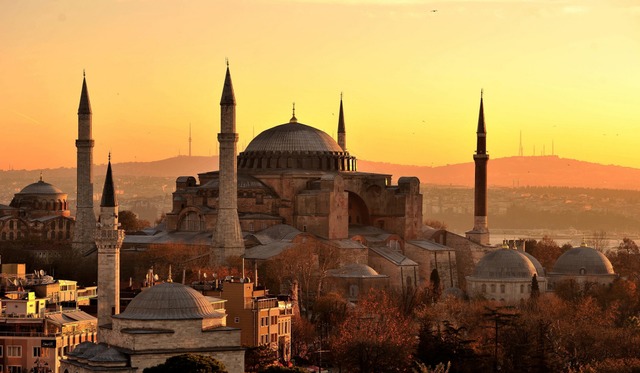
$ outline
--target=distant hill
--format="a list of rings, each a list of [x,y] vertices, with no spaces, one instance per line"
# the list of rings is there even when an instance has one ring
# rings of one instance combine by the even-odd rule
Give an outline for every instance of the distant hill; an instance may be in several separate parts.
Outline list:
[[[640,169],[611,165],[604,165],[553,156],[528,156],[491,159],[488,166],[489,173],[488,178],[490,186],[510,187],[517,186],[545,186],[640,190]],[[358,171],[392,174],[395,183],[400,176],[417,176],[423,184],[427,184],[472,187],[474,180],[474,162],[433,167],[396,164],[358,160]],[[218,166],[218,156],[180,156],[162,160],[147,162],[114,163],[114,174],[125,176],[174,178],[178,176],[196,176],[200,173],[216,170]],[[44,170],[45,180],[50,180],[75,178],[75,168],[60,168],[58,169]],[[0,171],[0,178],[10,178],[28,175],[29,180],[36,181],[40,170],[17,170],[13,171]],[[106,165],[95,165],[94,174],[99,180],[106,171]]]
[[[513,157],[490,159],[488,166],[488,182],[490,186],[512,187],[517,186],[545,186],[640,190],[640,169],[611,165],[604,165],[554,156],[530,156],[526,157]],[[393,174],[396,182],[398,176],[417,176],[423,184],[450,185],[472,187],[474,182],[474,166],[473,162],[435,167],[399,165],[377,162],[358,160],[358,167],[360,171],[376,172]]]

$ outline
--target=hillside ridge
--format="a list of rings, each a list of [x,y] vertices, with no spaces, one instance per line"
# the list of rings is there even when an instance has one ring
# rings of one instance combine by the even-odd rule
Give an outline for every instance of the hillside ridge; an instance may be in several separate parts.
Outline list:
[[[640,190],[640,169],[615,165],[606,165],[555,156],[525,156],[490,159],[488,167],[488,176],[489,186],[500,187],[536,187],[545,186],[608,189]],[[473,187],[474,167],[473,162],[436,166],[405,165],[363,160],[358,160],[358,171],[391,174],[395,183],[402,176],[417,176],[422,184]],[[199,173],[217,170],[218,156],[177,156],[170,158],[147,162],[126,162],[113,164],[115,174],[143,177],[164,177],[195,176]],[[25,176],[33,174],[35,179],[42,171],[45,179],[75,178],[75,168],[57,168],[41,170],[22,170],[0,171],[0,175]],[[105,173],[106,164],[94,165],[94,175],[99,177]]]

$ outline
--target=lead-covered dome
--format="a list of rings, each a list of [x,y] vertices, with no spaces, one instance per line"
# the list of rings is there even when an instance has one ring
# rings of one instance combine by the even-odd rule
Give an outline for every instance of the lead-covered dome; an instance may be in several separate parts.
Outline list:
[[[347,152],[330,136],[326,133],[309,125],[298,123],[294,115],[289,123],[282,124],[266,130],[261,133],[252,140],[243,152],[238,155],[238,168],[242,170],[289,169],[338,171],[356,171],[356,159]]]
[[[18,194],[27,195],[53,195],[64,194],[64,192],[50,183],[44,182],[42,179],[37,182],[28,185],[21,190]]]
[[[282,124],[264,131],[254,138],[245,149],[245,152],[343,152],[343,150],[331,136],[324,132],[313,127],[296,122]]]
[[[192,288],[177,283],[167,282],[152,287],[142,292],[135,297],[126,308],[124,312],[113,316],[115,318],[133,320],[173,320],[202,319],[220,316],[213,307],[202,294]]]
[[[500,249],[488,253],[481,259],[475,269],[472,277],[479,279],[526,279],[530,280],[534,274],[541,276],[544,274],[538,274],[536,267],[528,257],[519,251],[511,249]]]
[[[611,275],[615,274],[611,263],[605,255],[595,249],[584,246],[569,249],[559,257],[554,265],[552,273],[566,275]]]

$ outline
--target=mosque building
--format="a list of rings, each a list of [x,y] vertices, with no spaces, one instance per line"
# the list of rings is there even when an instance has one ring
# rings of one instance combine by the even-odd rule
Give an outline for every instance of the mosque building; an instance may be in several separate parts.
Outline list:
[[[586,284],[610,285],[618,276],[609,260],[602,252],[588,246],[583,242],[580,247],[570,249],[562,254],[557,260],[549,274],[549,288],[554,289],[559,282],[566,281],[572,281],[583,289]]]
[[[166,215],[166,224],[147,235],[129,236],[124,240],[124,248],[143,248],[173,245],[210,250],[211,257],[218,263],[224,263],[228,258],[241,256],[250,261],[257,262],[273,258],[285,250],[302,244],[319,247],[320,251],[335,258],[335,269],[341,269],[337,278],[347,278],[349,268],[366,273],[377,273],[388,278],[384,280],[391,288],[414,287],[428,280],[432,270],[438,269],[444,287],[457,287],[471,271],[469,263],[462,269],[457,263],[457,255],[469,256],[469,262],[474,263],[490,248],[486,213],[486,164],[488,160],[482,98],[478,128],[478,149],[476,153],[476,176],[481,178],[477,186],[485,191],[477,195],[474,229],[464,237],[448,232],[429,229],[423,223],[420,181],[415,177],[400,177],[395,185],[391,175],[358,171],[357,158],[348,151],[343,99],[339,99],[338,142],[323,131],[301,122],[294,109],[289,121],[266,130],[254,137],[242,152],[236,154],[235,112],[236,102],[230,73],[227,67],[221,102],[220,162],[219,171],[203,172],[196,176],[177,177],[172,208]]]
[[[31,240],[41,240],[51,242],[67,243],[71,241],[74,229],[75,221],[70,215],[67,199],[67,194],[53,185],[44,181],[41,175],[39,181],[28,185],[15,195],[9,205],[0,205],[0,241]]]
[[[141,372],[146,368],[164,363],[169,357],[189,353],[209,355],[223,363],[230,373],[244,372],[244,349],[241,345],[240,329],[226,326],[226,313],[224,309],[224,301],[207,298],[194,289],[181,284],[173,283],[170,274],[165,283],[150,287],[138,294],[128,305],[124,312],[120,313],[120,250],[125,235],[118,223],[118,208],[112,174],[111,163],[109,158],[95,238],[98,260],[98,342],[85,342],[78,345],[60,364],[60,371],[66,373],[80,373],[102,371],[127,372]]]

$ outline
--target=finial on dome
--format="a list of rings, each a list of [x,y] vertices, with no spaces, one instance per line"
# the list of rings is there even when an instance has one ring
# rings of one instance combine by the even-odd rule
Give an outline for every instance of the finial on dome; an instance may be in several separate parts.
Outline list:
[[[43,182],[43,176],[42,171],[40,171],[40,175],[39,180],[41,182]]]
[[[585,238],[583,237],[582,241],[580,246],[583,247],[587,247],[587,244]]]
[[[85,70],[84,68],[83,70],[83,78],[85,78],[86,77]]]
[[[170,264],[169,266],[167,282],[171,283],[173,282],[172,277],[172,268]]]
[[[112,161],[111,160],[111,152],[109,152],[108,155],[108,162]]]
[[[293,102],[292,114],[292,118],[290,119],[290,123],[297,123],[297,119],[295,115],[295,102]]]
[[[229,66],[229,61],[228,57],[225,57],[226,65],[228,69]]]

